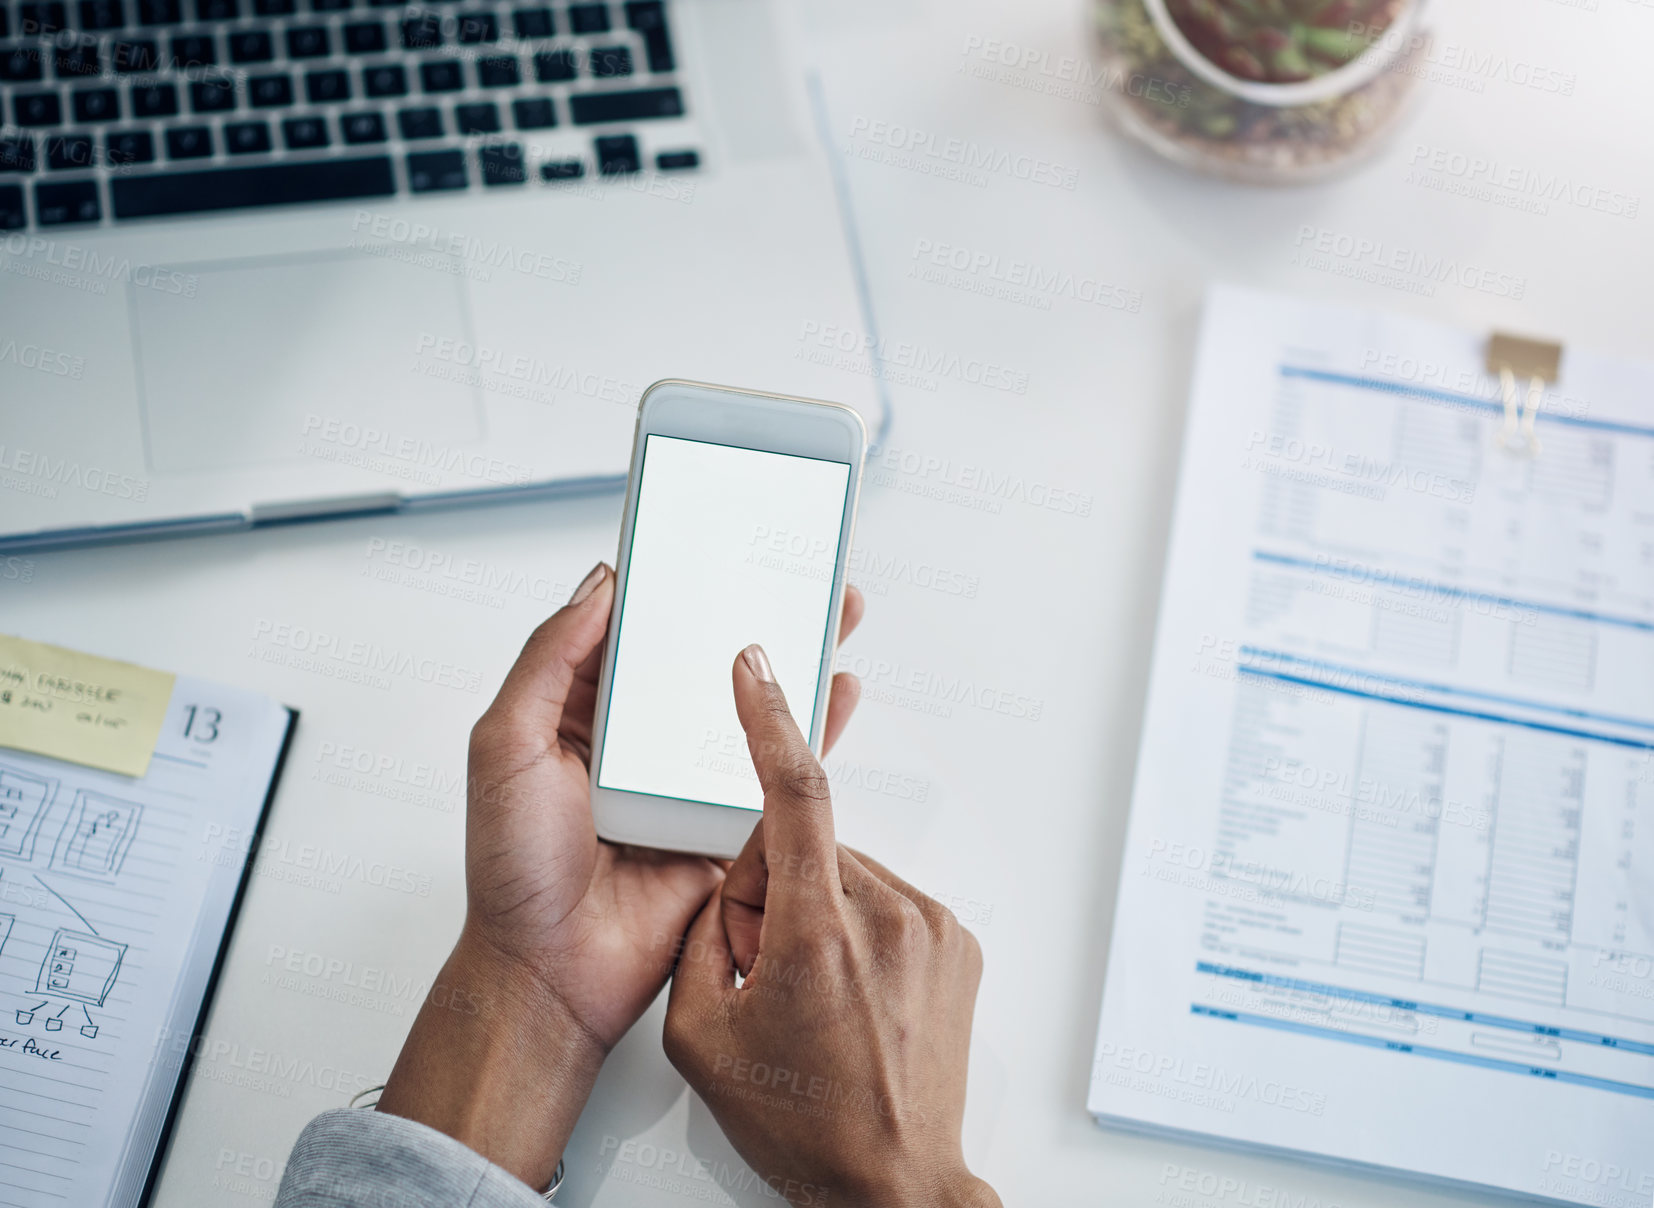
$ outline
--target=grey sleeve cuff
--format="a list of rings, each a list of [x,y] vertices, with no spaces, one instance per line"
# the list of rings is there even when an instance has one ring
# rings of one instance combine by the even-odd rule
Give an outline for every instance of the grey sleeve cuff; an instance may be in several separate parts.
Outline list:
[[[541,1196],[512,1175],[453,1138],[406,1118],[360,1109],[336,1109],[314,1118],[301,1134],[289,1158],[275,1202],[275,1208],[352,1208],[359,1205],[397,1204],[400,1208],[545,1208]]]

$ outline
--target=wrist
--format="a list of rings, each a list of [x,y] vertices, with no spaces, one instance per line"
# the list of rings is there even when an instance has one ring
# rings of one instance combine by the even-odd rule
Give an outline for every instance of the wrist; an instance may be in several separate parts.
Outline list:
[[[460,1141],[537,1190],[547,1186],[606,1056],[606,1048],[572,1016],[558,996],[538,978],[466,930],[429,991],[380,1098],[378,1110],[413,1119]]]
[[[938,1203],[946,1208],[1002,1208],[1001,1201],[994,1189],[985,1181],[964,1170],[950,1186]]]
[[[989,1184],[970,1173],[961,1160],[956,1168],[914,1177],[911,1168],[901,1177],[899,1186],[890,1184],[867,1189],[860,1195],[851,1194],[850,1202],[857,1205],[866,1204],[868,1208],[1003,1208],[998,1195]],[[901,1169],[900,1164],[893,1164],[889,1169],[893,1174]]]

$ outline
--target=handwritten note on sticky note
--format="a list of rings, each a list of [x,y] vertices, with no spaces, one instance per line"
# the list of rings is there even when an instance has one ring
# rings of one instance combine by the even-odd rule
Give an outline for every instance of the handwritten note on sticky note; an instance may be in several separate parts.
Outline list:
[[[173,674],[0,634],[0,745],[134,777],[145,775],[165,718],[174,683]]]

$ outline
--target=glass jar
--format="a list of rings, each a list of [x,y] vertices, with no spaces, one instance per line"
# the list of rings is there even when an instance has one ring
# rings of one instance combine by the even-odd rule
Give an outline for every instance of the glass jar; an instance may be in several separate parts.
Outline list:
[[[1398,121],[1428,51],[1429,35],[1421,29],[1424,0],[1093,0],[1107,104],[1121,129],[1173,161],[1230,179],[1253,183],[1301,183],[1325,178],[1360,161]]]

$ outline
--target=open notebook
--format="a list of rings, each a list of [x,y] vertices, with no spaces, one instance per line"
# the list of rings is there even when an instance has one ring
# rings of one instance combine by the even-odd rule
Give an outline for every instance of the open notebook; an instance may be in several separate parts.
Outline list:
[[[249,867],[249,859],[297,714],[259,695],[178,676],[148,771],[136,778],[0,748],[0,1203],[28,1208],[126,1208],[139,1204],[151,1180]]]
[[[1089,1099],[1101,1121],[1184,1132],[1574,1203],[1647,1205],[1654,1200],[1654,366],[1569,348],[1536,416],[1537,455],[1504,440],[1501,384],[1483,372],[1488,333],[1223,288],[1210,297],[1199,351]]]

